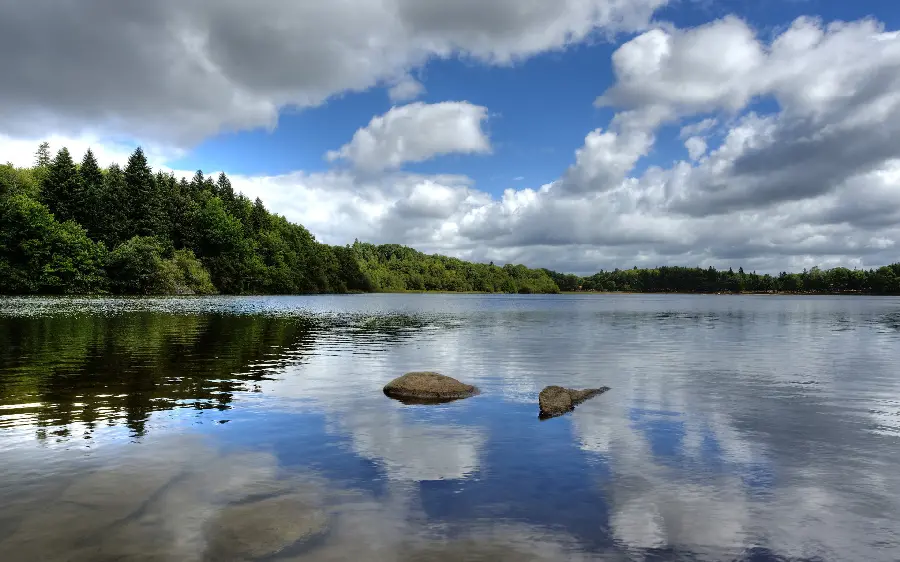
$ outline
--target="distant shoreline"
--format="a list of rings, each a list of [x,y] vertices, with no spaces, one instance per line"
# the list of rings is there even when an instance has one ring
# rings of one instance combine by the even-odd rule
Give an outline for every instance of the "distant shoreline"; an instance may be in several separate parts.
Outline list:
[[[620,295],[695,295],[718,296],[740,296],[744,295],[759,296],[893,296],[862,292],[804,292],[770,291],[717,292],[653,291],[562,291],[556,293],[510,293],[475,291],[412,290],[396,290],[394,291],[380,291],[373,293],[357,293],[361,294],[465,294],[488,295],[542,295],[546,296],[559,295],[595,295],[599,296]]]
[[[380,294],[397,295],[414,294],[459,295],[549,296],[562,295],[585,295],[604,296],[627,295],[687,295],[710,296],[898,296],[896,295],[862,292],[793,292],[781,291],[759,292],[748,291],[738,292],[722,292],[646,291],[566,291],[538,293],[514,293],[475,291],[413,290],[366,291],[350,291],[342,293],[316,293],[268,294],[192,294],[105,294],[90,293],[82,294],[0,294],[0,298],[30,298],[34,299],[47,298],[142,298],[147,299],[162,298],[243,297],[281,297],[375,295]]]

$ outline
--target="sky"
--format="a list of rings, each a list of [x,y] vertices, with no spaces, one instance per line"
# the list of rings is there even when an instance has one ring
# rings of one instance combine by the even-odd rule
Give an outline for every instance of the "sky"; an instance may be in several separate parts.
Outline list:
[[[409,245],[426,252],[584,274],[604,269],[670,265],[731,267],[773,273],[820,266],[875,267],[900,261],[900,4],[883,0],[395,0],[159,0],[139,3],[114,0],[0,0],[0,160],[28,166],[41,140],[81,155],[90,146],[103,164],[125,161],[135,146],[142,146],[156,167],[182,174],[227,172],[236,189],[308,229],[322,242],[344,244],[358,240]]]

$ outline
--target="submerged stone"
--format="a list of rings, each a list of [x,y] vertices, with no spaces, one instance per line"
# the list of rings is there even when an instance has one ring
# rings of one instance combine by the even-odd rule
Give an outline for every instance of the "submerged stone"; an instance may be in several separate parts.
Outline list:
[[[574,409],[575,406],[588,399],[610,390],[608,386],[594,389],[575,390],[553,385],[544,388],[539,395],[540,417],[544,419],[561,415]]]
[[[287,494],[261,500],[225,506],[208,527],[208,558],[219,560],[238,560],[268,557],[307,543],[312,539],[323,536],[328,529],[329,517],[319,506],[310,503],[309,498],[299,494]]]
[[[463,383],[451,377],[432,372],[412,372],[403,375],[386,384],[383,390],[386,395],[407,403],[434,403],[445,402],[470,397],[477,393],[477,388],[472,385]]]

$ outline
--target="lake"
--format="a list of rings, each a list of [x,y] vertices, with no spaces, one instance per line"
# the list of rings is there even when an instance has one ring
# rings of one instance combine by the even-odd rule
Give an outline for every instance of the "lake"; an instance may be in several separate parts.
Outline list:
[[[192,560],[840,560],[897,561],[900,549],[900,298],[643,295],[488,296],[430,294],[166,299],[0,299],[0,560],[15,561]],[[382,394],[385,382],[412,370],[434,370],[479,386],[478,396],[440,405],[405,405]],[[612,387],[564,416],[539,420],[537,393],[551,383],[575,388]]]

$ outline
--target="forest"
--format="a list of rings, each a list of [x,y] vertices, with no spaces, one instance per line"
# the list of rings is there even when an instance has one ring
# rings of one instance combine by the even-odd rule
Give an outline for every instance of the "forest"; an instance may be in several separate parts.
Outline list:
[[[304,294],[327,293],[429,291],[509,293],[557,293],[562,291],[730,293],[755,292],[900,294],[900,263],[869,270],[839,268],[773,275],[684,267],[603,271],[585,277],[511,264],[502,265],[472,263],[450,257],[426,254],[397,244],[377,245],[356,241],[352,245],[336,246],[318,242],[308,230],[267,209],[259,198],[254,201],[235,191],[224,172],[213,178],[198,170],[190,180],[151,169],[141,147],[133,151],[124,167],[114,164],[102,169],[90,149],[77,161],[65,147],[52,156],[47,142],[37,148],[34,165],[24,169],[0,164],[0,295],[103,295]]]

